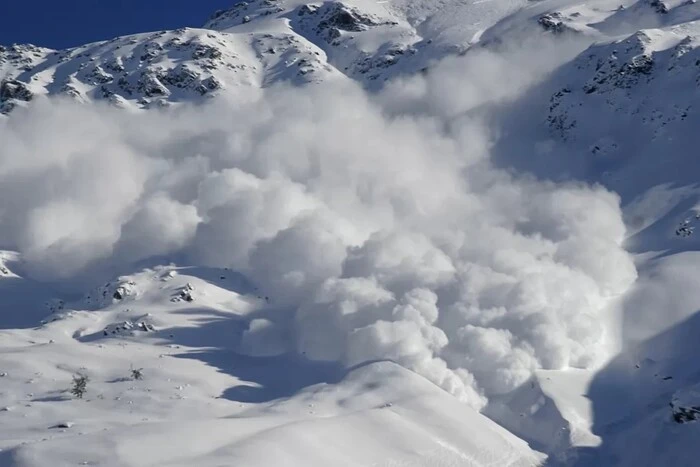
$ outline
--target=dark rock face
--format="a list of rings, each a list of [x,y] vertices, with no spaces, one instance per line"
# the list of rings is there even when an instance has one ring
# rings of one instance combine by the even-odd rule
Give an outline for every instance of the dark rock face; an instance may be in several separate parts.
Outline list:
[[[658,13],[662,14],[666,14],[670,11],[669,10],[668,6],[661,0],[650,0],[649,3],[652,8]]]
[[[625,64],[623,72],[627,71],[626,72],[634,74],[645,74],[647,75],[651,73],[654,62],[653,58],[648,54],[644,54],[632,58],[630,63]]]
[[[138,83],[138,90],[142,93],[147,97],[162,96],[167,96],[170,92],[158,79],[154,73],[144,72],[141,77]]]
[[[220,89],[222,87],[222,83],[214,77],[212,76],[207,78],[200,83],[201,84],[194,89],[202,95],[206,94],[213,91]]]
[[[201,76],[198,72],[185,64],[179,64],[176,68],[168,70],[167,72],[158,74],[158,79],[166,84],[180,88],[186,88],[192,85]]]
[[[402,46],[393,46],[386,49],[383,54],[375,54],[377,55],[367,57],[356,65],[355,69],[356,73],[365,74],[369,73],[368,79],[375,79],[379,76],[378,71],[395,65],[403,56],[416,53],[415,48]]]
[[[0,44],[0,64],[6,63],[10,63],[22,71],[28,71],[33,68],[37,60],[39,60],[52,52],[56,54],[56,52],[29,44],[14,44],[8,47],[2,46]]]
[[[343,31],[352,31],[357,32],[365,30],[367,26],[373,25],[374,23],[370,17],[361,15],[361,14],[341,4],[334,4],[326,19],[319,23],[319,29],[332,28],[336,28]]]
[[[192,57],[194,60],[205,59],[213,60],[216,59],[221,59],[222,55],[221,51],[216,48],[215,47],[203,44],[197,44],[192,53]]]
[[[92,71],[88,75],[89,79],[91,79],[94,84],[105,84],[113,81],[114,77],[110,74],[106,72],[103,68],[98,65],[94,67]]]
[[[567,32],[572,32],[572,30],[564,23],[564,19],[561,13],[557,12],[541,15],[536,22],[546,31],[558,35]]]
[[[26,83],[17,80],[10,79],[0,82],[0,113],[7,114],[16,106],[17,101],[29,102],[33,99],[34,95],[29,89]]]
[[[336,45],[336,41],[345,33],[360,32],[364,31],[372,27],[383,25],[394,25],[396,23],[384,22],[379,19],[339,2],[328,2],[320,6],[309,4],[300,6],[297,11],[297,15],[304,26],[317,34],[333,45]]]
[[[29,101],[33,98],[33,94],[28,88],[26,84],[17,80],[4,80],[0,85],[0,102],[14,99],[24,101]]]

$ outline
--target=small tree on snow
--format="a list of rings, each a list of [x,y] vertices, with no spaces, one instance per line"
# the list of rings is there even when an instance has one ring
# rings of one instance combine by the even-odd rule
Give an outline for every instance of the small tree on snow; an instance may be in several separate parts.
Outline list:
[[[131,376],[133,380],[142,380],[143,378],[143,368],[134,369],[132,366],[131,371]]]
[[[73,376],[73,385],[71,389],[71,393],[77,398],[82,399],[87,391],[87,384],[89,380],[88,376],[80,374],[80,375]]]

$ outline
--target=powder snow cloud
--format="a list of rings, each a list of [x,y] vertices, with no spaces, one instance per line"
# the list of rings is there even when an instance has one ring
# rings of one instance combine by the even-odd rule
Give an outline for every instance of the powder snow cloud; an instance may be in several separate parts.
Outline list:
[[[205,106],[133,114],[110,108],[44,100],[0,123],[0,246],[22,252],[31,275],[44,280],[67,281],[124,271],[149,258],[184,258],[191,263],[232,268],[243,273],[271,298],[276,312],[252,322],[240,348],[255,355],[294,351],[313,359],[340,361],[349,366],[376,359],[391,359],[419,373],[479,409],[490,395],[506,393],[524,383],[536,368],[591,367],[603,362],[613,338],[606,328],[609,300],[627,290],[637,276],[632,260],[621,245],[626,232],[616,195],[599,186],[541,181],[494,167],[488,155],[494,136],[475,110],[514,97],[557,63],[549,53],[546,61],[513,63],[507,53],[496,56],[484,51],[442,63],[430,75],[391,83],[380,95],[370,95],[350,83],[335,83],[299,88],[284,87],[236,93]]]

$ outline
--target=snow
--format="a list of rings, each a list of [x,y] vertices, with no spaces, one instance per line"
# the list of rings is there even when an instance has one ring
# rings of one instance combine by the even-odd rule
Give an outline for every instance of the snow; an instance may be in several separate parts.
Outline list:
[[[0,430],[2,460],[10,465],[44,465],[60,458],[60,465],[212,465],[233,462],[249,465],[324,465],[340,458],[344,465],[364,465],[380,462],[384,465],[486,465],[536,465],[541,456],[531,451],[525,443],[421,377],[390,362],[364,364],[345,373],[328,365],[325,370],[309,361],[267,358],[265,371],[255,375],[255,360],[235,358],[232,335],[243,331],[241,321],[261,300],[249,293],[240,294],[232,290],[236,284],[226,278],[215,281],[204,271],[188,268],[146,270],[125,280],[135,287],[124,299],[108,297],[97,311],[83,311],[72,305],[50,317],[44,325],[24,331],[2,331],[0,366],[4,373],[0,406],[7,407]],[[103,335],[104,324],[140,316],[144,309],[155,329]],[[73,399],[67,392],[72,374],[85,373],[90,379],[85,400]],[[169,300],[189,284],[195,300],[191,303]],[[143,380],[131,380],[130,367],[143,367]]]
[[[218,13],[202,28],[137,34],[57,52],[24,44],[0,48],[0,355],[0,466],[91,465],[487,466],[696,465],[699,368],[696,362],[699,302],[697,291],[699,196],[697,181],[699,6],[683,1],[467,0],[303,2],[296,0],[253,0]],[[89,377],[84,399],[69,393],[76,374]]]

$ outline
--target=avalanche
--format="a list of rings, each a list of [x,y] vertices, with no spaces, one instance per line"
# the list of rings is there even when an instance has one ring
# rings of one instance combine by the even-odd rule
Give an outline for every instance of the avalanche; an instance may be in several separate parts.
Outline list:
[[[694,3],[579,1],[408,2],[255,0],[215,13],[203,28],[143,33],[59,51],[24,44],[0,49],[0,466],[88,465],[521,466],[548,465],[693,465],[697,455],[693,412],[699,371],[695,353],[698,192],[693,148],[697,147],[698,6]],[[89,377],[83,399],[70,394],[77,375]]]

